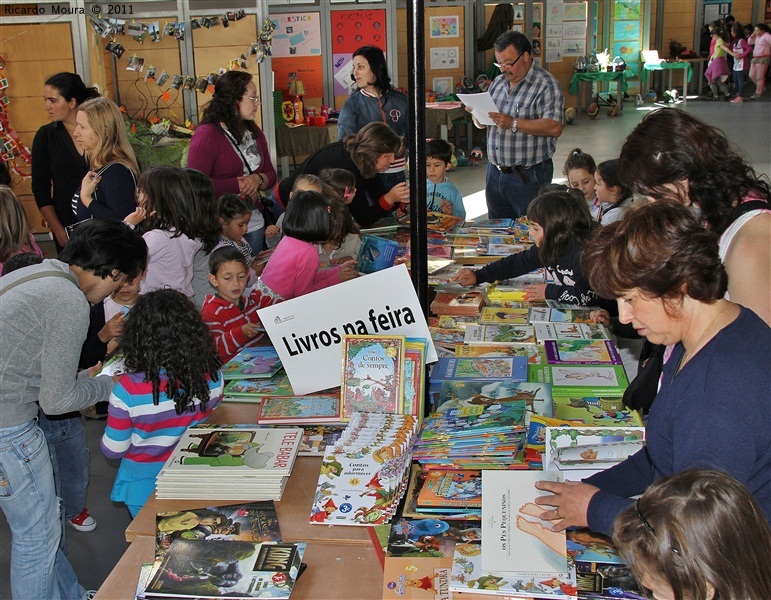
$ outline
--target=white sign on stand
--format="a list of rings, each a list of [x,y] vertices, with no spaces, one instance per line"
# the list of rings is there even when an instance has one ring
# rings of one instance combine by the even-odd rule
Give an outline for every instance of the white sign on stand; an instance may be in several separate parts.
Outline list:
[[[404,335],[409,337],[424,338],[428,341],[427,362],[436,362],[437,356],[423,312],[406,267],[399,265],[259,310],[258,315],[281,359],[295,394],[302,395],[342,385],[342,336],[346,334],[367,335]]]

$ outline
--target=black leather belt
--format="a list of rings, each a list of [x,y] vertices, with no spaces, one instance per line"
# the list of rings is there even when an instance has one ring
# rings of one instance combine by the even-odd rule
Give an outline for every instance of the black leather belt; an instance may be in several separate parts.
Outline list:
[[[522,165],[511,166],[497,165],[493,165],[498,169],[500,173],[505,174],[512,174],[516,172],[520,177],[521,181],[524,183],[528,183],[529,179],[525,173],[526,170],[532,169],[541,165],[547,161],[543,161],[529,167]]]

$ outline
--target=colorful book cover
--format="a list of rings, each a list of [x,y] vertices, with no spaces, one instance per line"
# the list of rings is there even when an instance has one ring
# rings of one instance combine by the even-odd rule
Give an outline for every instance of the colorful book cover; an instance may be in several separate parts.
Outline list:
[[[162,475],[166,472],[180,472],[203,473],[210,476],[227,475],[240,472],[246,475],[258,475],[285,476],[290,474],[302,437],[302,428],[199,428],[194,426],[189,428],[183,435],[162,469]]]
[[[601,340],[610,338],[607,330],[603,325],[595,324],[571,323],[535,323],[534,325],[536,338],[540,341],[559,339],[561,340],[580,339],[596,339]]]
[[[448,329],[440,327],[429,327],[429,332],[434,343],[451,348],[458,344],[463,342],[465,335],[465,330],[455,329]]]
[[[620,397],[573,397],[564,395],[554,397],[554,414],[555,418],[599,426],[613,427],[618,426],[642,426],[642,420],[638,412],[625,407]]]
[[[564,396],[581,398],[590,397],[621,397],[628,386],[628,381],[623,365],[589,365],[585,366],[565,365],[531,366],[537,382],[551,382],[553,396]],[[613,406],[618,406],[617,401]]]
[[[486,434],[496,433],[501,431],[512,432],[524,432],[526,405],[524,399],[495,405],[477,405],[433,413],[426,418],[420,436],[421,442],[426,441],[448,440],[459,437],[469,438],[474,437],[482,438]]]
[[[543,463],[544,471],[552,467],[561,471],[574,470],[601,470],[621,462],[644,447],[645,439],[645,431],[643,427],[547,427],[546,432],[546,442]]]
[[[443,315],[442,315],[439,315],[438,320],[438,327],[448,329],[465,330],[466,327],[471,324],[478,324],[478,317],[474,316]]]
[[[482,482],[481,477],[481,471],[475,470],[430,470],[426,476],[423,486],[418,495],[417,504],[418,508],[434,507],[441,508],[445,507],[460,508],[477,508],[481,507]]]
[[[484,295],[480,292],[464,292],[459,294],[454,292],[438,292],[430,305],[430,309],[433,314],[442,315],[462,315],[472,316],[479,315],[484,304]]]
[[[453,596],[449,589],[449,582],[452,564],[452,555],[445,557],[413,557],[387,556],[385,560],[382,595],[382,600],[452,600]]]
[[[620,356],[613,342],[609,340],[561,340],[544,340],[544,348],[548,364],[558,365],[567,364],[612,364],[619,365],[623,364]]]
[[[437,387],[441,381],[450,380],[495,380],[506,379],[512,381],[527,381],[527,358],[520,356],[512,357],[486,358],[440,358],[431,371],[431,387]]]
[[[469,344],[483,344],[500,343],[504,344],[519,343],[536,343],[536,338],[534,328],[528,325],[468,325],[465,332],[464,343]]]
[[[407,518],[396,519],[392,524],[388,540],[387,556],[419,558],[436,558],[445,557],[452,558],[456,543],[479,540],[481,535],[478,521],[447,519],[443,516],[413,519]]]
[[[343,383],[341,387],[342,419],[347,421],[354,412],[396,413],[401,404],[403,395],[403,376],[405,336],[365,336],[343,335]]]
[[[326,452],[328,447],[334,446],[339,439],[344,427],[336,425],[320,425],[316,426],[303,426],[303,436],[297,456],[321,456]]]
[[[234,380],[227,384],[224,390],[224,396],[227,397],[237,398],[242,402],[251,400],[255,402],[260,402],[263,396],[288,396],[293,395],[293,392],[287,374],[281,373],[270,379],[265,380],[255,379],[246,379]]]
[[[277,374],[282,367],[278,354],[273,346],[258,346],[244,349],[222,367],[223,376],[225,380],[250,379],[268,379]]]
[[[479,321],[480,324],[499,324],[522,325],[528,325],[529,310],[525,308],[512,308],[490,307],[485,307],[482,311]]]
[[[436,398],[437,412],[445,412],[452,409],[467,408],[474,406],[483,406],[504,405],[510,402],[525,401],[528,411],[537,414],[551,416],[553,412],[553,403],[551,393],[551,385],[546,383],[518,382],[504,380],[491,382],[477,381],[442,381],[441,389]]]
[[[257,418],[257,424],[315,424],[340,423],[340,394],[318,394],[316,395],[276,397],[268,397],[264,398],[258,409]]]
[[[270,501],[248,503],[156,513],[156,558],[161,557],[175,539],[209,540],[213,539],[249,541],[247,542],[281,541],[281,535],[274,502]]]
[[[529,364],[542,364],[541,356],[537,345],[525,343],[525,344],[514,343],[508,344],[496,343],[488,344],[481,343],[477,344],[456,344],[454,348],[456,357],[464,357],[468,358],[481,357],[486,357],[523,356],[527,358]]]
[[[373,273],[393,266],[396,259],[399,247],[398,242],[381,237],[372,235],[363,235],[362,241],[357,258],[356,270],[365,274]]]
[[[494,219],[490,218],[491,219],[483,219],[468,223],[468,231],[471,233],[475,233],[495,231],[505,231],[512,227],[513,223],[513,219],[505,218]]]
[[[210,541],[178,539],[173,541],[158,568],[153,575],[145,592],[147,596],[207,598],[233,597],[254,599],[273,598],[289,598],[298,574],[306,543],[291,544],[270,542],[254,543],[238,541],[208,540]]]
[[[592,324],[593,322],[590,316],[591,312],[599,309],[596,307],[580,307],[571,305],[571,307],[563,309],[555,308],[550,308],[549,306],[533,307],[530,313],[530,323],[552,322],[569,323],[579,323]]]
[[[425,340],[411,338],[406,341],[405,349],[404,372],[404,387],[402,405],[399,414],[410,414],[422,420],[425,395],[425,360],[427,345]]]

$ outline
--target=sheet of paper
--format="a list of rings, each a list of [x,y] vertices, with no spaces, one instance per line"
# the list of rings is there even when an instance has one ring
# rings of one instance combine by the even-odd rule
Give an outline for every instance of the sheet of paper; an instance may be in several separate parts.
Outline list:
[[[458,99],[473,110],[472,114],[480,124],[490,126],[495,124],[487,114],[491,112],[501,112],[495,104],[489,92],[484,92],[475,94],[457,94]]]

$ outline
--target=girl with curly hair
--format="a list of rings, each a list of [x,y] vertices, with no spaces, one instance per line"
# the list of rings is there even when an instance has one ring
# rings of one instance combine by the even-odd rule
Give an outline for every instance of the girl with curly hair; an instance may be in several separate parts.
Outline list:
[[[208,329],[193,303],[179,292],[163,288],[142,296],[128,315],[117,352],[123,356],[125,370],[116,384],[110,397],[106,429],[101,441],[101,448],[106,457],[121,461],[110,498],[116,502],[124,502],[134,518],[155,488],[155,479],[180,438],[188,427],[207,420],[222,398],[223,380],[220,371],[221,362]]]

